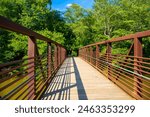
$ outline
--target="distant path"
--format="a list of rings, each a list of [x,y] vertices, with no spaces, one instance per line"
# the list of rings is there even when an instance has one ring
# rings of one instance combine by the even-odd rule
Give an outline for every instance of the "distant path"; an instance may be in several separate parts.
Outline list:
[[[67,58],[57,73],[53,80],[50,84],[48,88],[44,94],[42,98],[42,99],[47,100],[119,100],[129,100],[134,99],[126,93],[121,89],[113,83],[91,66],[87,63],[81,59],[77,57],[69,57],[71,58]]]

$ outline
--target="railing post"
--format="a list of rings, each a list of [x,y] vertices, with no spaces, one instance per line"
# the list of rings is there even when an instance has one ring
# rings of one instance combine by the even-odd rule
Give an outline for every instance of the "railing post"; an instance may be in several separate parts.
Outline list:
[[[58,61],[58,66],[60,66],[60,59],[61,55],[60,52],[61,54],[60,50],[60,46],[58,46],[58,56],[59,54],[58,58],[59,57],[58,59],[59,63]]]
[[[80,50],[79,48],[78,55],[80,58]]]
[[[86,50],[87,60],[88,62],[89,56],[89,48],[87,46]]]
[[[86,54],[85,47],[83,50],[84,61],[85,60]]]
[[[84,58],[82,54],[83,54],[83,47],[80,52],[80,56],[83,58]]]
[[[51,53],[52,53],[51,50],[51,43],[47,43],[48,48],[47,53],[47,66],[48,64],[47,73],[47,77],[48,79],[51,75],[51,62],[52,64],[51,58],[52,60]]]
[[[64,48],[62,48],[62,63],[64,61],[65,55]]]
[[[59,46],[57,46],[57,68],[59,65]]]
[[[83,59],[84,58],[82,54],[83,54],[83,47],[80,51],[80,55]]]
[[[141,68],[138,66],[136,65],[140,65],[138,61],[143,61],[140,59],[135,57],[142,57],[143,55],[143,54],[142,50],[143,52],[142,47],[142,38],[138,39],[140,38],[135,37],[134,40],[134,73],[136,73],[142,75],[141,71],[140,73]],[[141,86],[142,80],[139,79],[137,75],[134,74],[134,91],[137,97],[137,98],[141,98],[142,97],[141,92],[142,92],[140,88],[141,88]]]
[[[89,49],[90,62],[92,65],[92,56],[93,52],[92,47],[89,47],[90,51]]]
[[[62,47],[60,47],[60,64],[62,64]]]
[[[84,59],[86,62],[86,48],[84,46]]]
[[[36,80],[35,75],[35,70],[36,72],[35,68],[36,64],[35,65],[36,55],[36,39],[34,37],[30,36],[28,39],[28,58],[35,57],[33,59],[29,59],[28,62],[29,63],[30,63],[32,64],[27,65],[29,66],[27,67],[31,69],[28,70],[29,75],[28,73],[28,79],[31,79],[28,85],[29,89],[28,90],[28,99],[31,100],[29,99],[34,99],[34,98],[36,94],[36,83],[35,78]],[[32,63],[30,62],[34,62]],[[31,68],[29,67],[33,67]]]
[[[84,54],[83,56],[84,50],[84,48],[82,48],[81,51],[81,56],[84,60]]]
[[[59,47],[59,67],[61,63],[61,47]]]
[[[98,69],[98,65],[99,61],[98,62],[99,58],[99,45],[96,45],[96,66]]]
[[[86,52],[85,47],[83,53],[85,54],[83,56],[85,61],[86,59]]]
[[[108,70],[108,79],[112,80],[111,79],[111,71],[112,73],[111,69],[112,71],[111,66],[112,62],[111,55],[112,46],[111,43],[107,43],[107,56]]]
[[[85,61],[87,61],[87,47],[85,47]]]
[[[85,54],[85,48],[83,48],[83,57],[85,61],[85,56],[86,52]]]
[[[55,45],[54,54],[55,55],[54,60],[55,58],[54,63],[54,68],[56,71],[57,65],[57,45]]]
[[[64,50],[64,60],[65,60],[67,56],[67,52],[65,48]]]
[[[88,60],[87,57],[87,51],[88,53],[87,48],[86,46],[85,51],[85,56],[86,54],[85,58],[86,62]]]
[[[59,65],[61,65],[61,47],[59,47],[59,57],[60,55],[59,60]]]

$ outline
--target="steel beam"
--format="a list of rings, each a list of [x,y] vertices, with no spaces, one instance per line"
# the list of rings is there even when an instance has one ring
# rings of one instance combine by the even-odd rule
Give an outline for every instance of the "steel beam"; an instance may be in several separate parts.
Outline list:
[[[28,92],[29,90],[28,99],[33,99],[36,93],[36,89],[35,86],[36,88],[35,79],[36,79],[35,74],[35,68],[36,64],[35,64],[36,50],[36,39],[33,37],[29,37],[28,40],[28,57],[31,58],[29,57],[34,57],[34,59],[30,59],[29,58],[28,63],[34,62],[33,63],[28,65],[28,67],[34,66],[32,68],[28,70],[28,73],[30,73],[28,76],[29,79],[33,79],[29,82],[28,86],[29,86]]]

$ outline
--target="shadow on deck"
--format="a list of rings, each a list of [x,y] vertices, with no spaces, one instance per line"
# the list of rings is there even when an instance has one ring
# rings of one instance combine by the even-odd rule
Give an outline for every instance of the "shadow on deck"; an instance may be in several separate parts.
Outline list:
[[[43,95],[41,99],[48,100],[116,100],[121,99],[125,100],[130,99],[134,99],[112,82],[103,75],[90,65],[84,61],[80,58],[76,57],[78,58],[69,57],[71,58],[67,58],[60,68],[50,84],[49,85],[47,89]]]
[[[81,79],[79,71],[75,61],[73,57],[69,57],[71,58],[67,58],[64,63],[60,68],[52,81],[49,85],[48,88],[42,97],[42,99],[47,100],[70,100],[71,98],[70,99],[71,92],[71,88],[77,87],[76,88],[78,95],[77,95],[79,100],[86,100],[88,99],[86,93],[85,89],[84,88],[83,83]],[[73,80],[75,81],[72,81]]]

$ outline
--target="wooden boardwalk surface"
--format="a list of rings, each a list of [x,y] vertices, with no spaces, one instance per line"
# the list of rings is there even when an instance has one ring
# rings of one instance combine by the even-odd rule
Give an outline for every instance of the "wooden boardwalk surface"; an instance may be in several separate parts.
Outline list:
[[[53,80],[49,85],[49,86],[46,91],[43,95],[41,99],[48,100],[129,100],[134,99],[131,97],[121,89],[113,83],[106,78],[100,73],[90,65],[81,59],[77,57],[74,58],[72,57],[68,58],[67,58],[57,73]]]

